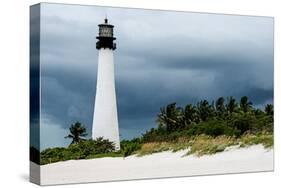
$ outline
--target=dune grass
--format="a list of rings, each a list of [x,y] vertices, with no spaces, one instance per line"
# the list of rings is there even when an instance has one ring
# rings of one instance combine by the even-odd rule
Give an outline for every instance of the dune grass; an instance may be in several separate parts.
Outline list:
[[[142,156],[154,153],[165,151],[171,151],[175,152],[181,150],[188,149],[187,155],[194,155],[198,156],[214,154],[216,153],[225,151],[226,148],[232,146],[245,147],[253,145],[262,144],[266,148],[271,148],[273,145],[273,134],[266,134],[254,135],[244,135],[239,138],[232,137],[223,135],[224,136],[213,137],[205,135],[200,135],[195,137],[187,138],[180,138],[176,141],[172,142],[156,142],[146,143],[142,145],[141,149],[137,152],[137,156]]]
[[[123,154],[121,153],[116,152],[112,152],[112,153],[97,154],[87,156],[85,159],[92,159],[96,158],[111,157],[123,157]]]
[[[240,138],[241,142],[240,147],[246,147],[252,145],[262,144],[265,148],[272,148],[274,143],[273,135],[271,134],[261,134],[257,135],[246,135]]]

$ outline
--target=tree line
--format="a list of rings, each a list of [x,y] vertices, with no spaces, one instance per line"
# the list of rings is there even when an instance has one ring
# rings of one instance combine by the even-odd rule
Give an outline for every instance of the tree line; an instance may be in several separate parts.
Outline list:
[[[196,105],[188,104],[183,107],[177,106],[175,102],[161,108],[156,120],[158,127],[150,130],[143,134],[143,140],[147,142],[171,139],[175,137],[187,135],[189,136],[203,134],[214,136],[223,135],[223,134],[231,136],[240,136],[245,133],[256,133],[264,131],[271,132],[273,131],[273,104],[267,104],[263,110],[254,107],[254,106],[247,96],[242,96],[238,102],[233,96],[225,98],[220,96],[217,100],[210,103],[206,100],[199,101]]]

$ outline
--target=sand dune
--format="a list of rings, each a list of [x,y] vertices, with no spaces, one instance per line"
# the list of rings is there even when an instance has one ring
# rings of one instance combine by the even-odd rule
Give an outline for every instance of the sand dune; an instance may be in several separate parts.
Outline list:
[[[45,165],[41,167],[41,185],[60,184],[86,182],[93,182],[117,180],[139,179],[169,177],[188,176],[201,175],[216,174],[263,171],[273,171],[273,149],[268,150],[264,149],[262,145],[256,145],[247,148],[231,149],[227,151],[213,155],[200,157],[192,156],[188,156],[182,157],[187,151],[171,152],[163,152],[141,157],[132,156],[125,158],[102,158],[86,160],[73,160]]]

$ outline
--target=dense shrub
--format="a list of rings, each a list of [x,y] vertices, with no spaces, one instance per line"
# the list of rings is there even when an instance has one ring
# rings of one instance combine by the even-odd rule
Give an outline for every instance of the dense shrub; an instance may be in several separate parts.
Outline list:
[[[121,141],[121,151],[124,157],[131,155],[136,151],[141,149],[142,143],[141,139],[137,138],[136,139],[130,140],[125,140]]]
[[[79,143],[75,143],[70,145],[66,148],[59,147],[55,148],[49,148],[41,152],[41,160],[40,164],[46,164],[55,162],[68,160],[75,159],[82,159],[89,158],[89,156],[91,156],[90,158],[92,158],[99,154],[109,154],[114,152],[115,148],[113,142],[110,142],[108,139],[98,138],[95,140],[91,140],[93,139],[81,141]]]
[[[41,153],[41,157],[40,155],[41,159],[40,164],[44,164],[56,162],[66,160],[64,156],[65,156],[65,150],[67,150],[66,148],[58,147],[54,148],[49,148],[45,150],[44,149]]]
[[[214,136],[214,137],[222,135],[229,135],[229,136],[233,134],[233,129],[227,126],[226,123],[220,120],[212,120],[210,121],[201,123],[197,125],[192,126],[187,132],[188,137],[189,136],[205,134],[206,135]]]

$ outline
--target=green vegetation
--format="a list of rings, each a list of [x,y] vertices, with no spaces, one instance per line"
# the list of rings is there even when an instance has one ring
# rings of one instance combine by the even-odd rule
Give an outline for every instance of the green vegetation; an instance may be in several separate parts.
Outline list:
[[[241,98],[240,103],[237,103],[233,97],[229,97],[226,104],[223,97],[218,98],[215,102],[210,103],[206,100],[203,100],[197,103],[197,105],[188,104],[184,108],[176,106],[176,102],[161,108],[156,121],[158,125],[157,129],[153,128],[145,133],[142,138],[144,143],[145,142],[173,141],[179,137],[186,136],[194,136],[203,134],[215,137],[220,135],[233,136],[237,138],[245,134],[251,134],[255,135],[262,132],[273,133],[273,105],[270,104],[266,105],[265,110],[255,109],[252,103],[247,99],[249,98],[245,96]]]
[[[120,146],[121,144],[121,153],[122,153],[124,157],[126,157],[133,154],[136,154],[136,151],[140,150],[142,146],[142,139],[138,138],[136,138],[132,140],[125,140],[121,141]]]
[[[273,115],[274,113],[272,104],[267,104],[263,110],[254,107],[253,103],[244,95],[238,103],[234,97],[228,97],[226,100],[221,96],[217,100],[210,103],[206,100],[199,101],[196,105],[188,104],[184,107],[178,107],[175,102],[164,107],[160,108],[160,113],[157,115],[156,122],[158,126],[149,130],[139,138],[121,141],[121,148],[118,152],[114,150],[114,144],[108,140],[101,138],[94,140],[82,138],[87,135],[85,126],[78,122],[70,126],[70,134],[65,138],[71,138],[73,142],[66,148],[50,148],[41,152],[40,160],[40,164],[46,164],[54,162],[76,159],[87,159],[105,157],[126,157],[133,154],[140,156],[168,150],[175,151],[184,149],[188,149],[187,155],[193,154],[199,156],[207,154],[212,154],[223,151],[230,146],[244,147],[252,145],[261,144],[266,148],[273,147]]]
[[[41,152],[41,159],[40,164],[46,164],[61,161],[76,159],[84,159],[97,158],[105,156],[124,156],[120,153],[114,152],[115,148],[113,143],[106,139],[100,138],[95,139],[97,140],[88,139],[90,140],[85,140],[73,143],[72,143],[66,148],[61,147],[51,148],[46,149]]]

